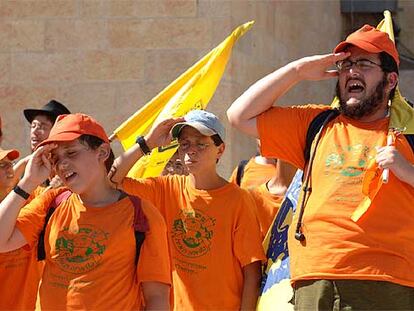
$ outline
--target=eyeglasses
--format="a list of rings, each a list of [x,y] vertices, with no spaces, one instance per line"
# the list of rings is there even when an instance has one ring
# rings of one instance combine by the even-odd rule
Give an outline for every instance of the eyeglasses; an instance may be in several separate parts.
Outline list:
[[[178,142],[180,150],[185,151],[189,150],[192,145],[196,145],[195,146],[198,151],[203,151],[207,149],[211,144],[201,143],[197,143],[193,144],[185,141],[186,142]]]
[[[9,169],[13,167],[13,163],[11,162],[0,162],[0,169],[4,169],[5,170]]]
[[[357,69],[361,70],[362,71],[367,71],[377,66],[381,67],[381,64],[378,64],[370,60],[366,59],[361,59],[354,61],[352,61],[348,59],[340,61],[339,60],[336,64],[338,71],[346,71],[351,69],[353,65],[355,65]]]

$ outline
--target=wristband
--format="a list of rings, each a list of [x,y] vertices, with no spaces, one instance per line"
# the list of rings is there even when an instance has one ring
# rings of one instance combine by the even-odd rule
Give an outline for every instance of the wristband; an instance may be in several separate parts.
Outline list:
[[[29,193],[28,193],[17,185],[13,188],[13,191],[18,195],[26,200],[29,199],[30,195]]]
[[[147,155],[151,153],[151,151],[146,142],[144,136],[138,136],[136,140],[136,142],[139,146],[141,150],[144,155]]]

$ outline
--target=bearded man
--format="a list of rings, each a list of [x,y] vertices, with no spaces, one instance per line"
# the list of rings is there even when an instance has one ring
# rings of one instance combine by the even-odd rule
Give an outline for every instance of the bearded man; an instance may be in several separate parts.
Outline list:
[[[398,80],[399,55],[388,35],[366,24],[338,45],[331,54],[306,57],[292,62],[268,75],[254,84],[232,104],[227,113],[230,123],[245,133],[260,139],[262,156],[282,159],[308,172],[309,177],[302,209],[295,215],[289,234],[289,246],[292,282],[295,290],[295,310],[414,310],[414,304],[414,180],[414,155],[405,136],[397,132],[389,134],[390,107]],[[311,160],[307,161],[304,153],[306,144],[308,127],[314,119],[329,107],[313,105],[285,107],[271,107],[292,87],[304,80],[322,80],[338,77],[337,92],[340,102],[337,116],[328,122],[312,144]],[[378,170],[389,169],[389,181],[381,187],[366,213],[356,221],[352,216],[365,198],[362,189],[364,176],[370,163],[376,163]],[[389,136],[393,139],[392,144],[386,144]],[[329,69],[336,65],[337,70]]]

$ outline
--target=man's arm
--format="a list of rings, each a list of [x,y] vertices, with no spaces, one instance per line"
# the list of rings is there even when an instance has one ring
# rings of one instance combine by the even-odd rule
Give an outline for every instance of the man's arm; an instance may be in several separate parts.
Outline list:
[[[414,187],[414,165],[409,162],[400,153],[394,146],[386,146],[384,147],[379,147],[376,159],[378,166],[384,169],[390,169],[393,174],[399,179]]]
[[[241,310],[255,310],[259,293],[261,278],[261,265],[260,261],[256,261],[243,267],[243,277],[244,275],[243,289],[241,303]]]
[[[121,188],[121,183],[123,179],[127,174],[132,167],[143,155],[143,154],[138,144],[136,144],[116,158],[112,167],[108,175],[109,179],[117,188]],[[174,119],[169,119],[165,120],[158,124],[153,127],[148,134],[144,136],[145,141],[149,148],[151,150],[157,147],[167,145],[171,142],[170,129],[177,123],[185,120],[182,118],[176,118]]]
[[[227,114],[230,124],[247,134],[258,138],[256,123],[256,118],[262,113],[267,110],[292,87],[301,81],[306,80],[322,80],[332,78],[337,76],[337,70],[328,70],[328,68],[333,66],[337,61],[345,59],[349,57],[350,53],[341,53],[311,56],[303,58],[290,63],[266,76],[254,84],[235,101],[228,110]]]
[[[170,285],[159,282],[143,282],[142,285],[143,292],[145,303],[145,310],[170,310],[169,298],[170,294],[169,295],[170,289]]]

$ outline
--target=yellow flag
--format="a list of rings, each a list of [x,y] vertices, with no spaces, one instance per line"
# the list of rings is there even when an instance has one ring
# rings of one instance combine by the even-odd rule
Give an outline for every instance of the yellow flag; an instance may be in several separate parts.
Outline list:
[[[407,102],[400,92],[397,85],[394,96],[391,101],[389,129],[396,129],[406,134],[414,134],[414,110]],[[382,171],[377,165],[373,159],[368,166],[363,179],[363,188],[364,198],[351,217],[355,221],[357,221],[366,213],[381,187],[383,183],[381,176]],[[388,11],[384,11],[384,19],[378,24],[377,29],[387,33],[391,40],[395,41],[393,29],[391,13]],[[384,141],[383,145],[385,146],[386,142]]]
[[[404,129],[404,134],[414,134],[414,110],[407,102],[400,92],[398,86],[397,86],[395,94],[392,100],[390,112],[390,122],[389,127],[396,129]],[[384,19],[378,24],[377,29],[387,33],[392,41],[395,42],[392,20],[391,14],[388,10],[384,12]]]
[[[250,29],[254,22],[252,21],[238,27],[221,43],[180,76],[133,115],[113,132],[118,139],[125,150],[129,149],[134,143],[137,136],[145,134],[151,127],[156,122],[172,117],[179,117],[194,109],[205,109],[216,89],[223,74],[235,43],[244,33]],[[153,150],[149,156],[142,157],[134,166],[129,173],[128,176],[137,178],[142,177],[148,177],[160,175],[165,165],[177,149],[173,144],[164,148],[158,148]]]

